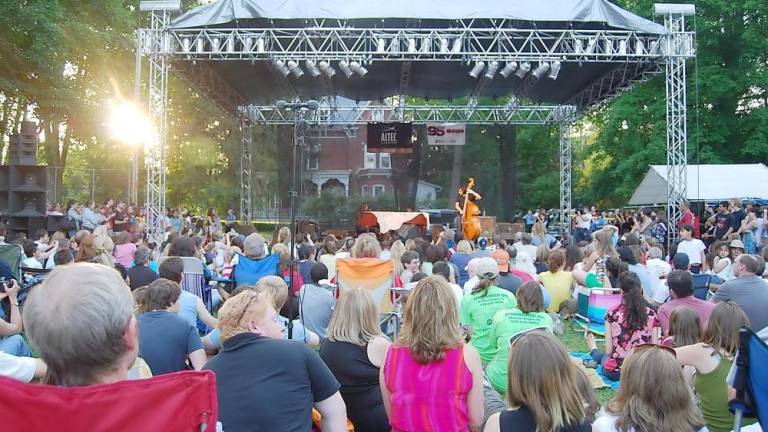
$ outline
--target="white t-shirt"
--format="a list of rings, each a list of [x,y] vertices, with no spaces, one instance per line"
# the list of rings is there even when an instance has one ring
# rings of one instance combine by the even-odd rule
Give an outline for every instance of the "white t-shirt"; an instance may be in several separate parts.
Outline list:
[[[462,299],[464,294],[464,292],[460,286],[456,284],[452,283],[449,283],[449,287],[450,286],[455,298],[457,303],[457,307],[459,307],[460,309]]]
[[[671,272],[671,265],[665,261],[657,258],[653,258],[646,261],[646,268],[660,278],[664,277]]]
[[[479,282],[479,278],[477,276],[473,276],[463,285],[463,289],[464,295],[469,295]]]
[[[692,239],[690,240],[684,240],[679,243],[677,250],[678,253],[685,253],[688,255],[690,264],[693,265],[698,264],[702,264],[701,257],[701,252],[705,251],[706,247],[702,241],[698,239]]]
[[[581,216],[577,218],[577,228],[582,229],[590,229],[591,225],[592,217],[591,213],[588,212],[581,215]]]
[[[593,430],[600,432],[620,432],[616,425],[618,418],[616,415],[604,412],[601,412],[599,417],[593,422]],[[698,432],[708,432],[707,426],[703,426]],[[629,431],[634,432],[635,430],[634,428]]]
[[[30,382],[34,376],[36,365],[34,358],[26,357],[19,357],[0,351],[0,375],[18,380],[24,382]]]
[[[666,280],[664,280],[655,287],[654,292],[652,298],[655,302],[660,304],[665,303],[669,299],[670,295],[670,291],[667,284]]]

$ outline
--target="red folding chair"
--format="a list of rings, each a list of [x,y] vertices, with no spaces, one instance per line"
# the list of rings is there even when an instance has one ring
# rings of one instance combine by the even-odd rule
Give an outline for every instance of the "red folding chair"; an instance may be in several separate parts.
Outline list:
[[[9,431],[140,431],[215,431],[218,413],[215,374],[210,371],[186,371],[138,380],[131,380],[110,384],[103,384],[81,387],[63,387],[23,383],[0,376],[0,417],[2,421],[2,430]]]

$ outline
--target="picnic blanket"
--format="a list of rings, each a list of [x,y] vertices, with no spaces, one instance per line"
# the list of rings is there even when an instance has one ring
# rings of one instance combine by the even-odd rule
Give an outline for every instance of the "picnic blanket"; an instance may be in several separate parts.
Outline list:
[[[606,386],[610,387],[614,390],[618,390],[621,381],[613,381],[608,378],[604,373],[603,368],[600,364],[596,369],[591,369],[587,368],[588,371],[591,370],[595,372],[600,378]],[[573,352],[569,353],[571,357],[577,359],[580,365],[583,360],[592,359],[591,354],[583,352]],[[589,371],[587,376],[590,376]]]

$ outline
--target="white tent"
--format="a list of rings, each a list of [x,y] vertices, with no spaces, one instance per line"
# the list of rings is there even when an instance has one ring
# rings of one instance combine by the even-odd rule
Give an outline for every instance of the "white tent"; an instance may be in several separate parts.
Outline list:
[[[712,201],[729,199],[734,197],[745,198],[768,198],[768,167],[762,164],[725,164],[721,165],[687,165],[687,178],[686,199],[693,201]],[[630,199],[629,205],[642,205],[665,204],[667,200],[667,165],[651,165],[648,171]]]

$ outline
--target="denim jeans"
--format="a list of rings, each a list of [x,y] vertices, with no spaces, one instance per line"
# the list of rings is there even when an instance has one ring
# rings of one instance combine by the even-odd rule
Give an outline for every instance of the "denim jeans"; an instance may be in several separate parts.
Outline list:
[[[593,349],[590,354],[595,362],[599,364],[604,366],[609,358],[607,354],[603,352],[598,349]],[[604,375],[608,378],[613,381],[618,381],[620,378],[620,371],[607,371],[603,370]]]
[[[16,356],[23,357],[31,357],[32,355],[28,345],[24,339],[20,334],[15,334],[17,335],[8,336],[0,338],[0,351]]]

